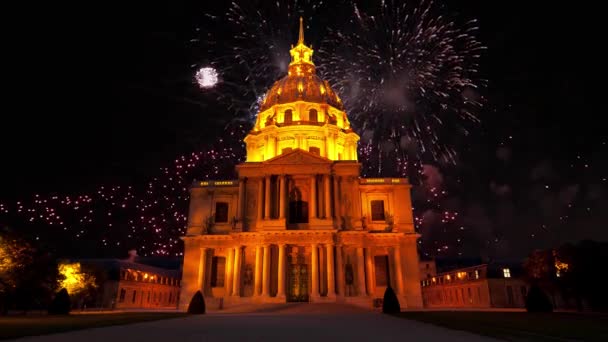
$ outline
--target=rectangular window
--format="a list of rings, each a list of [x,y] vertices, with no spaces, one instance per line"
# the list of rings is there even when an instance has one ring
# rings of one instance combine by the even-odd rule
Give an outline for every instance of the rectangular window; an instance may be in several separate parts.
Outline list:
[[[126,291],[125,289],[120,289],[119,302],[121,303],[125,301]]]
[[[471,304],[472,302],[472,292],[470,287],[467,288],[468,292],[467,290],[468,294],[468,299]]]
[[[520,288],[521,294],[523,299],[525,300],[527,294],[527,290],[526,286],[521,286],[521,290]]]
[[[172,292],[170,292],[169,295],[169,303],[172,303]]]
[[[150,298],[151,294],[150,291],[148,291],[147,302],[150,303],[150,300],[151,296]]]
[[[388,255],[382,255],[380,256],[374,256],[374,261],[376,282],[376,286],[388,286],[390,283],[389,269],[388,260]]]
[[[382,200],[375,200],[371,201],[371,209],[372,221],[383,221],[385,220],[384,201]]]
[[[134,289],[132,299],[132,303],[135,303],[136,299],[136,295],[137,291],[135,290]]]
[[[228,203],[224,202],[218,202],[216,203],[215,222],[218,223],[224,223],[228,222]]]
[[[503,268],[503,274],[504,278],[509,278],[511,277],[510,270],[509,268]]]
[[[225,265],[225,257],[212,257],[211,280],[211,287],[224,287]]]
[[[479,279],[480,277],[479,270],[475,270],[474,274],[475,272],[475,279]]]
[[[310,147],[309,150],[309,152],[317,155],[320,155],[320,149],[317,147]]]

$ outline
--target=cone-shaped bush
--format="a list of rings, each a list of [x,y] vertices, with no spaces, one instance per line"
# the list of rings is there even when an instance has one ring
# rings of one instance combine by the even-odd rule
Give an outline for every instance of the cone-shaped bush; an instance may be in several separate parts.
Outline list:
[[[400,305],[396,295],[392,288],[389,286],[386,290],[384,294],[382,309],[382,312],[386,314],[395,314],[400,312]]]
[[[69,314],[71,306],[70,297],[66,289],[63,288],[56,294],[48,309],[48,313],[51,315],[65,315]]]
[[[526,310],[529,312],[552,312],[553,308],[551,303],[547,295],[537,285],[533,285],[530,289],[526,298]]]
[[[191,301],[189,305],[187,313],[190,314],[205,314],[206,308],[204,298],[201,292],[197,291],[191,300]]]

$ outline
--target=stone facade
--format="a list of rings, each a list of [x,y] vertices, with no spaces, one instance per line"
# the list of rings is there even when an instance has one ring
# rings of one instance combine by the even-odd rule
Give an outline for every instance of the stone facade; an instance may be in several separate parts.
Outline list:
[[[180,308],[185,309],[196,291],[201,290],[209,306],[296,301],[319,302],[348,302],[372,308],[375,299],[382,298],[386,287],[393,286],[403,308],[422,308],[416,233],[414,229],[409,182],[404,178],[368,179],[360,177],[360,165],[357,161],[356,146],[359,137],[351,129],[337,97],[326,82],[318,83],[311,60],[312,50],[304,45],[302,28],[300,40],[292,50],[290,73],[273,87],[253,129],[245,139],[247,146],[247,161],[237,166],[238,180],[197,182],[191,187],[191,200],[186,237]]]

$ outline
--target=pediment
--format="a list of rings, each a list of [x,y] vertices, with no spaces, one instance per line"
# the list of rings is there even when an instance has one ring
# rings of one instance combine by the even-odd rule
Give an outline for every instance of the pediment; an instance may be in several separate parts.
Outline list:
[[[278,165],[290,165],[294,164],[299,165],[322,164],[330,164],[333,162],[328,159],[309,152],[304,150],[296,149],[292,151],[278,156],[263,162],[263,164]]]

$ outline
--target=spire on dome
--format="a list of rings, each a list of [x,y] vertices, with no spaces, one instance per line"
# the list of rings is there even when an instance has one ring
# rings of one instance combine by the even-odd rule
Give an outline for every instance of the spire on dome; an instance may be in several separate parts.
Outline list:
[[[299,46],[300,44],[304,45],[304,34],[303,19],[304,18],[300,17],[299,35],[298,44]]]
[[[289,65],[289,75],[294,75],[301,76],[305,74],[309,74],[314,73],[314,65],[312,61],[313,50],[309,47],[305,45],[304,40],[304,28],[303,19],[301,16],[300,18],[299,35],[297,44],[291,48],[290,53],[292,59]]]

